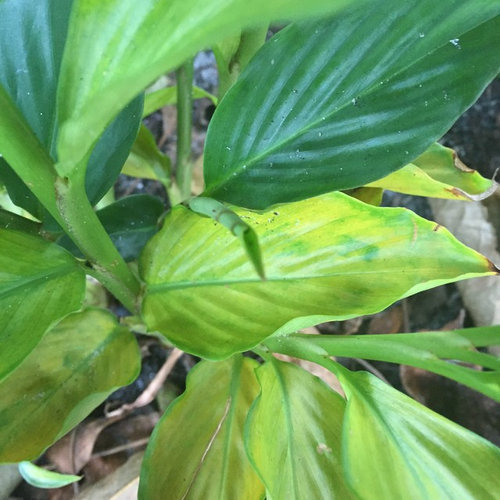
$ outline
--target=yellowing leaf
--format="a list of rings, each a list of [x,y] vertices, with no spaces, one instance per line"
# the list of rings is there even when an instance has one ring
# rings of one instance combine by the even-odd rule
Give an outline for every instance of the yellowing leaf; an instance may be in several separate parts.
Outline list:
[[[240,209],[234,210],[257,234],[266,271],[265,282],[258,277],[239,242],[221,224],[197,215],[182,206],[174,208],[165,220],[164,227],[146,246],[140,259],[140,271],[146,283],[142,314],[149,329],[159,331],[182,349],[207,358],[219,359],[253,347],[280,328],[291,331],[329,320],[339,320],[380,311],[398,299],[428,288],[462,279],[496,273],[495,268],[486,258],[464,246],[442,227],[419,217],[405,209],[383,208],[367,205],[341,193],[333,194],[276,207],[271,211],[259,213]]]
[[[417,158],[413,162],[385,177],[367,185],[367,187],[376,187],[413,195],[459,200],[477,200],[487,197],[496,189],[497,185],[494,181],[486,179],[476,171],[468,168],[461,162],[453,150],[435,143],[424,153]]]

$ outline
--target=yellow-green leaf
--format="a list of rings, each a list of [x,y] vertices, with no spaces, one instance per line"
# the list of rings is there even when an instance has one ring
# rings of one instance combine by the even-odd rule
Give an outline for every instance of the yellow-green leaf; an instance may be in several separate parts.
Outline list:
[[[160,332],[182,349],[207,358],[219,359],[251,348],[282,327],[291,331],[327,320],[339,320],[380,311],[398,299],[438,285],[472,277],[493,274],[497,271],[486,258],[457,241],[447,230],[404,209],[373,207],[341,193],[332,194],[279,206],[268,212],[256,212],[238,209],[234,212],[257,232],[266,273],[265,282],[258,277],[239,242],[221,224],[197,215],[182,206],[175,207],[165,219],[164,228],[147,244],[140,261],[140,270],[146,284],[142,313],[148,328]]]
[[[186,392],[171,404],[154,431],[147,449],[142,469],[139,493],[139,498],[145,500],[164,499],[167,491],[170,499],[195,499],[214,500],[227,499],[258,500],[264,497],[264,487],[253,470],[246,456],[243,443],[243,427],[249,407],[258,393],[258,384],[254,374],[257,363],[251,359],[238,356],[223,362],[200,362],[189,375]]]
[[[114,390],[133,381],[140,369],[140,356],[135,338],[127,329],[118,325],[114,317],[107,310],[89,309],[68,316],[49,331],[21,365],[0,383],[0,462],[15,462],[34,459],[56,440],[64,435],[82,420]]]
[[[500,449],[484,439],[435,413],[368,373],[364,372],[345,373],[341,380],[348,397],[343,434],[343,462],[346,478],[361,498],[388,499],[410,498],[415,500],[442,499],[495,499],[500,489]]]
[[[170,181],[169,180],[171,162],[169,157],[162,153],[157,146],[153,136],[145,125],[141,125],[138,135],[133,145],[130,153],[122,169],[123,174],[139,178],[157,180],[167,185]]]
[[[47,329],[53,324],[67,314],[79,309],[83,301],[85,289],[85,275],[75,258],[62,248],[39,237],[16,231],[0,229],[0,343],[1,347],[0,366],[0,380],[18,365],[38,343]]]
[[[454,150],[435,143],[430,148],[411,163],[387,176],[367,185],[367,187],[381,188],[412,195],[464,200],[477,200],[487,197],[496,189],[497,185],[494,181],[484,178],[476,171],[469,168],[461,162]]]
[[[261,393],[253,406],[249,415],[246,430],[246,443],[249,456],[273,500],[336,499],[346,500],[354,497],[344,480],[340,461],[342,424],[345,405],[344,400],[316,377],[295,365],[274,360],[259,367],[256,373],[261,387]]]

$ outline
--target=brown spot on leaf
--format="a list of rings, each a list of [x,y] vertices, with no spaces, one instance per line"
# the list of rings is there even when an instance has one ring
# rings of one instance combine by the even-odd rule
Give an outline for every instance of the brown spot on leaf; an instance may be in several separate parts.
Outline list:
[[[454,196],[461,199],[469,199],[469,198],[464,192],[457,188],[453,187],[454,188],[445,188],[445,192],[446,191],[450,193]]]
[[[442,226],[440,224],[436,224],[433,229],[434,232],[438,231]]]
[[[461,171],[467,173],[474,173],[475,171],[476,170],[472,169],[463,163],[460,159],[455,151],[453,151],[453,158],[454,166]]]

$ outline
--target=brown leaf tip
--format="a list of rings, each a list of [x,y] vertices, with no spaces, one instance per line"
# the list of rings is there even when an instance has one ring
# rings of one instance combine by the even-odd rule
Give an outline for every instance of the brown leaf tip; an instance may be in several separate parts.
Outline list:
[[[490,271],[496,274],[500,274],[500,268],[496,266],[493,262],[488,259],[487,258],[488,267]]]

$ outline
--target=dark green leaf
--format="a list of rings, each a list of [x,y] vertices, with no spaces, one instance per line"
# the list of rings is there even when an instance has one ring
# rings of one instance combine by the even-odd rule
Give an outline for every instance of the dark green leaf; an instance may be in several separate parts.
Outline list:
[[[343,431],[343,462],[346,478],[361,498],[407,498],[424,500],[442,498],[464,499],[495,498],[500,488],[500,449],[484,439],[435,413],[368,373],[343,371],[342,383],[348,398]]]
[[[0,383],[0,462],[13,462],[34,459],[56,440],[64,435],[82,420],[114,390],[133,381],[138,373],[140,365],[140,355],[135,338],[127,329],[119,326],[111,314],[104,310],[91,309],[68,316],[48,332],[36,348],[15,371]]]
[[[130,261],[137,258],[147,242],[158,231],[158,221],[164,210],[163,203],[156,197],[140,194],[123,198],[98,211],[97,216],[110,236],[113,242],[124,259]],[[60,239],[59,243],[79,257],[82,255],[67,235]]]
[[[55,147],[59,125],[56,109],[56,95],[59,71],[68,27],[69,16],[73,0],[38,0],[34,3],[29,0],[3,0],[0,4],[0,83],[11,97],[39,140],[45,147],[51,156],[56,159]],[[93,150],[88,164],[86,180],[87,191],[92,203],[96,203],[115,182],[135,138],[142,114],[142,96],[126,107],[107,129]],[[11,172],[6,172],[10,167],[0,159],[0,177],[4,178],[13,200],[39,218],[45,218],[44,211],[22,181]],[[0,154],[4,150],[3,138],[0,134]],[[18,169],[15,161],[11,161],[13,169]]]
[[[345,403],[343,399],[316,377],[295,365],[274,360],[258,368],[256,372],[261,388],[261,393],[250,411],[246,428],[246,444],[249,457],[262,479],[271,498],[278,500],[327,499],[346,499],[355,498],[344,481],[341,465],[341,439],[342,425]]]
[[[251,499],[260,500],[264,494],[264,487],[253,470],[246,456],[243,443],[243,426],[250,406],[259,391],[254,372],[257,363],[251,359],[237,356],[224,362],[201,362],[189,374],[186,392],[171,404],[157,426],[150,440],[142,467],[139,498],[146,500],[163,498],[168,490],[168,497],[174,499]]]
[[[484,257],[463,245],[441,226],[418,217],[406,209],[372,207],[342,193],[333,194],[276,207],[271,211],[261,213],[239,209],[235,211],[257,234],[266,270],[266,281],[259,279],[239,242],[225,228],[209,219],[200,217],[182,206],[176,207],[167,215],[162,230],[152,238],[141,255],[140,268],[146,287],[142,310],[144,321],[152,331],[159,331],[182,349],[206,358],[219,359],[253,347],[281,327],[288,332],[325,321],[346,319],[379,311],[403,297],[447,282],[496,273],[494,266]]]
[[[0,342],[2,346],[2,354],[0,358],[0,380],[16,367],[32,350],[38,343],[48,328],[55,322],[67,314],[80,308],[83,300],[85,288],[85,275],[76,260],[67,252],[56,245],[40,238],[16,231],[0,229]]]
[[[259,52],[236,84],[220,103],[211,122],[207,136],[204,171],[207,196],[250,208],[264,208],[278,202],[290,202],[334,190],[357,187],[382,177],[403,166],[420,154],[447,130],[463,111],[474,102],[489,81],[499,73],[500,51],[494,49],[500,44],[500,3],[490,0],[441,1],[427,0],[380,0],[339,13],[335,17],[321,22],[292,25],[275,35]]]

